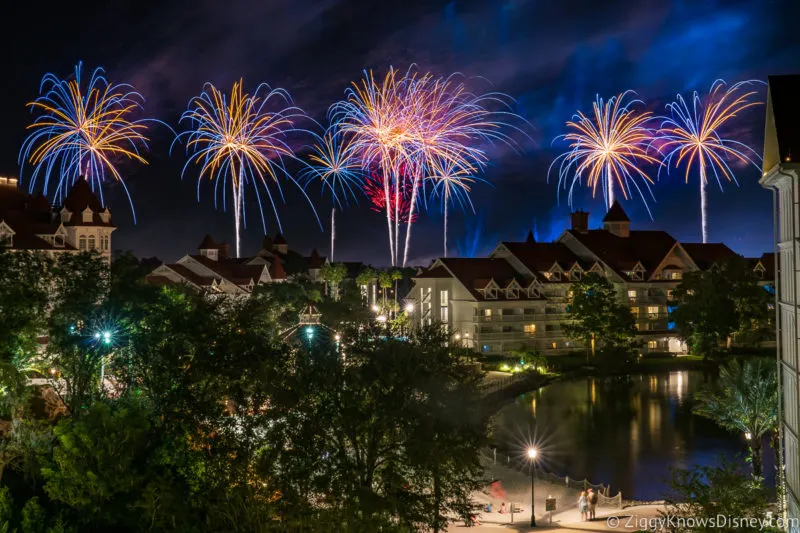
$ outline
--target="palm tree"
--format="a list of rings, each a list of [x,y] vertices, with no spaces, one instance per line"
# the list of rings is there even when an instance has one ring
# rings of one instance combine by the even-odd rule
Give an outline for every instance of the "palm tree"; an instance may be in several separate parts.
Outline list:
[[[390,274],[391,278],[394,283],[394,300],[395,308],[397,308],[398,285],[398,281],[403,280],[403,275],[401,271],[397,269],[393,269]]]
[[[377,272],[373,268],[367,267],[360,271],[356,278],[356,283],[362,290],[362,294],[364,295],[367,305],[369,305],[369,289],[370,285],[376,281],[377,277]]]
[[[779,428],[778,407],[777,371],[774,361],[759,359],[742,362],[734,360],[721,368],[719,379],[715,387],[700,392],[697,396],[697,404],[693,410],[696,414],[713,420],[723,428],[745,435],[751,456],[753,476],[759,480],[762,476],[761,442],[764,436],[770,433],[777,433]]]
[[[378,275],[378,282],[379,286],[382,290],[383,296],[383,308],[386,309],[386,290],[392,287],[392,277],[389,272],[385,271],[381,271]]]

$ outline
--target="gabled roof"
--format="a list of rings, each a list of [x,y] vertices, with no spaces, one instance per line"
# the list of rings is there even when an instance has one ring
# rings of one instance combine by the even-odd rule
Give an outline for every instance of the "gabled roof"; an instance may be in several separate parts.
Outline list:
[[[700,270],[709,270],[712,265],[738,255],[726,245],[722,243],[681,243],[681,247],[685,250]]]
[[[645,278],[649,278],[658,266],[672,249],[677,241],[670,235],[663,231],[631,231],[629,237],[619,237],[606,230],[590,230],[584,233],[571,230],[566,230],[568,234],[586,247],[604,263],[623,277],[625,272],[633,269],[639,261],[645,269]]]
[[[191,258],[216,273],[219,277],[224,278],[233,283],[239,285],[247,285],[251,280],[258,283],[266,265],[256,265],[242,264],[236,260],[222,259],[216,261],[200,255],[190,255]]]
[[[554,264],[558,264],[562,270],[567,271],[573,267],[576,263],[580,264],[580,258],[576,255],[565,245],[559,242],[527,242],[505,242],[500,243],[529,270],[538,277],[538,273],[550,271]]]
[[[416,276],[414,276],[418,279],[439,279],[450,278],[454,276],[443,266],[439,265],[424,271]]]
[[[619,202],[620,201],[615,200],[611,207],[603,219],[603,222],[630,222],[630,220]]]
[[[196,248],[200,250],[207,249],[219,249],[220,245],[214,240],[210,234],[206,234],[202,241]]]
[[[442,258],[437,261],[458,279],[465,288],[478,300],[485,300],[484,296],[476,289],[485,287],[493,281],[500,287],[506,287],[512,280],[516,280],[519,285],[526,287],[530,285],[530,278],[522,277],[505,259],[485,258]],[[500,291],[497,299],[505,299],[504,292]],[[521,299],[526,299],[525,295],[521,295]]]

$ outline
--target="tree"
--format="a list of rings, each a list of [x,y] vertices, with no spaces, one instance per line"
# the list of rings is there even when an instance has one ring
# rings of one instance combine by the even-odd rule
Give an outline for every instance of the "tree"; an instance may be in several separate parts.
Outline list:
[[[384,309],[387,307],[386,300],[386,291],[392,287],[392,279],[391,274],[387,271],[381,271],[378,275],[378,284],[382,291],[382,298],[383,302],[382,306]]]
[[[627,349],[635,335],[634,319],[627,305],[621,302],[617,296],[617,292],[612,283],[604,277],[594,273],[589,273],[580,280],[573,282],[571,286],[572,298],[568,311],[571,322],[564,325],[564,332],[571,338],[584,344],[587,348],[587,352],[594,354],[596,349],[607,351],[621,348]]]
[[[332,298],[337,301],[339,300],[339,285],[347,278],[347,267],[342,263],[325,263],[320,271],[320,279],[326,282],[326,283],[329,288],[329,293]]]
[[[744,340],[755,336],[770,326],[770,294],[758,285],[757,280],[742,258],[737,256],[710,270],[687,273],[673,293],[676,305],[670,315],[681,335],[696,353],[709,357],[717,353],[722,342],[728,343],[735,332]]]
[[[368,291],[371,284],[376,282],[378,275],[374,269],[370,267],[366,267],[360,271],[356,278],[356,284],[363,290],[362,294],[366,303],[368,303],[369,299]]]
[[[393,269],[390,274],[391,278],[394,283],[394,299],[395,309],[398,305],[398,281],[403,280],[403,273],[398,269]]]
[[[762,476],[761,443],[764,436],[778,431],[778,393],[776,363],[770,360],[757,359],[743,362],[734,360],[721,368],[718,382],[714,387],[699,392],[696,397],[695,413],[713,420],[722,427],[737,434],[746,436],[751,459],[754,478],[760,480]]]
[[[731,519],[764,519],[768,504],[768,494],[764,487],[742,473],[724,457],[720,466],[695,467],[690,469],[673,469],[670,484],[671,491],[666,500],[666,510],[661,513],[664,518],[672,518],[664,521],[664,530],[673,533],[704,532],[729,532],[750,531],[749,524],[733,523]],[[728,522],[713,523],[723,516]],[[759,527],[751,530],[759,531]]]

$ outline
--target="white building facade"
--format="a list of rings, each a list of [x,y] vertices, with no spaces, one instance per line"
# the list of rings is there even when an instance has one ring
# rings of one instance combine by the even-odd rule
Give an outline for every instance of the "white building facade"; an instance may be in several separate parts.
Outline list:
[[[525,349],[555,354],[583,349],[564,334],[563,325],[568,319],[571,284],[589,273],[599,274],[609,279],[617,289],[619,298],[629,304],[645,353],[682,353],[686,346],[679,338],[669,317],[673,292],[686,272],[709,269],[737,254],[722,243],[681,243],[665,232],[630,230],[630,221],[620,205],[616,202],[605,217],[601,229],[589,229],[589,213],[579,211],[572,214],[572,225],[555,242],[536,242],[532,234],[523,242],[500,242],[487,258],[440,258],[416,277],[409,299],[414,307],[413,315],[418,324],[442,323],[468,347],[483,354],[506,354],[511,351]],[[759,272],[767,260],[763,257],[750,262],[754,271]]]
[[[798,389],[800,379],[798,359],[800,348],[798,334],[800,330],[798,308],[800,283],[798,261],[800,230],[800,185],[797,180],[800,175],[800,127],[800,76],[778,76],[769,78],[765,140],[761,185],[773,191],[775,201],[776,279],[776,329],[777,333],[779,381],[781,404],[783,459],[785,466],[786,512],[789,518],[800,520],[800,448],[798,444],[800,429],[800,396]]]

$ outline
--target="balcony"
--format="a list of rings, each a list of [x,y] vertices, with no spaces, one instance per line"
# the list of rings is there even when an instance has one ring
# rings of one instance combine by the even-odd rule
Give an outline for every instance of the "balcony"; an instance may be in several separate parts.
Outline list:
[[[493,323],[508,322],[532,322],[541,318],[542,314],[523,315],[525,314],[514,314],[512,315],[499,315],[483,316],[479,315],[475,318],[477,322],[485,323],[489,322]]]

